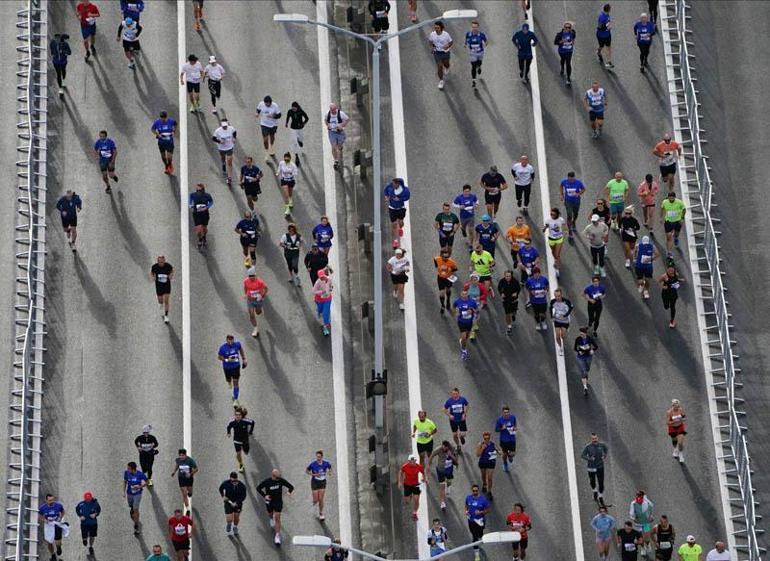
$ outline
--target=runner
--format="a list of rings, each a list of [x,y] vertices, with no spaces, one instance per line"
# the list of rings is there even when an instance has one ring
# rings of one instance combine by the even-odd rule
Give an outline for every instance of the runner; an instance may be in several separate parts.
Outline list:
[[[454,198],[452,207],[460,209],[460,227],[463,237],[467,238],[468,246],[473,247],[475,239],[475,207],[479,205],[477,196],[471,192],[471,187],[468,183],[462,186],[462,193],[458,195]]]
[[[672,191],[668,193],[667,198],[662,201],[660,208],[660,220],[664,225],[664,229],[666,236],[666,241],[667,253],[670,258],[673,254],[673,246],[679,247],[679,237],[686,212],[686,208],[682,200],[676,197],[676,193]]]
[[[98,517],[101,513],[101,507],[98,501],[90,491],[86,491],[83,496],[83,500],[77,504],[75,511],[80,520],[80,524],[82,541],[84,547],[88,547],[88,556],[94,556],[94,549],[93,545],[98,533]]]
[[[67,235],[68,244],[74,254],[77,250],[75,244],[77,237],[78,214],[82,209],[82,200],[73,190],[67,190],[63,196],[57,201],[56,208],[59,210],[63,229]]]
[[[521,8],[523,12],[523,16],[524,20],[528,20],[528,12],[530,9],[530,0],[520,0],[520,2]]]
[[[399,471],[397,485],[399,489],[403,488],[404,504],[411,504],[412,512],[412,520],[417,521],[421,491],[420,486],[422,475],[422,481],[427,487],[428,482],[423,465],[418,462],[418,458],[414,454],[410,454],[406,463],[402,465]]]
[[[213,132],[212,140],[216,143],[220,158],[223,175],[229,188],[232,184],[233,166],[233,153],[237,137],[237,131],[234,127],[229,125],[228,119],[222,119],[218,128]]]
[[[135,438],[134,444],[138,451],[141,470],[147,477],[147,486],[152,488],[153,484],[152,476],[153,474],[153,468],[155,457],[158,453],[159,444],[157,438],[151,434],[152,426],[148,424],[143,426],[142,433]]]
[[[371,24],[375,33],[386,34],[389,28],[388,14],[391,8],[389,0],[369,0],[367,7],[372,19]]]
[[[281,110],[277,103],[273,102],[271,96],[267,95],[263,99],[258,105],[256,109],[256,116],[259,120],[265,153],[265,161],[269,162],[275,155],[275,149],[274,147],[276,130],[280,122],[281,114]]]
[[[641,13],[640,18],[634,25],[633,29],[638,47],[640,52],[640,72],[644,73],[648,63],[649,52],[653,41],[653,37],[656,33],[656,27],[654,23],[650,21],[646,13]]]
[[[244,258],[244,266],[248,268],[254,265],[256,261],[256,249],[261,233],[261,226],[256,214],[249,210],[245,210],[243,217],[236,225],[234,230],[238,235]]]
[[[204,0],[192,0],[193,8],[193,17],[194,15],[193,28],[194,30],[200,32],[201,30],[201,25],[204,21],[203,12],[203,6]]]
[[[416,442],[417,454],[422,465],[428,465],[430,456],[433,450],[433,437],[437,431],[437,426],[431,419],[427,418],[427,412],[423,410],[419,410],[417,419],[413,421],[411,436]]]
[[[268,293],[268,286],[261,278],[257,276],[256,268],[252,266],[247,272],[247,277],[243,283],[244,291],[250,323],[253,327],[251,336],[255,338],[259,337],[260,332],[257,323],[257,316],[263,315],[263,307],[265,299]]]
[[[531,520],[528,514],[525,513],[523,504],[519,503],[514,503],[512,512],[507,515],[506,522],[513,532],[518,532],[521,536],[520,541],[512,541],[513,560],[524,560],[526,556],[526,550],[528,546],[528,532],[531,531]]]
[[[495,223],[489,214],[484,214],[482,217],[482,224],[476,225],[475,230],[477,234],[477,238],[484,251],[488,252],[494,259],[495,256],[496,242],[500,234],[499,226]]]
[[[478,484],[471,485],[471,494],[465,497],[465,514],[468,521],[468,527],[471,534],[471,539],[473,543],[481,541],[483,536],[487,513],[489,512],[491,506],[488,498],[480,493]],[[480,547],[477,543],[473,548],[475,561],[481,561]]]
[[[171,558],[165,553],[163,553],[161,545],[152,545],[152,554],[147,557],[145,561],[171,561]]]
[[[102,179],[105,184],[105,192],[110,194],[112,190],[109,179],[111,178],[118,183],[118,178],[115,172],[115,163],[117,155],[117,148],[115,143],[108,135],[106,130],[99,131],[99,138],[95,141],[94,150],[99,159],[99,165],[102,176]]]
[[[287,112],[285,126],[290,128],[292,147],[295,153],[294,163],[299,167],[300,165],[300,158],[299,153],[304,145],[304,128],[310,118],[301,107],[297,101],[292,101],[290,108]]]
[[[531,239],[531,229],[524,221],[524,216],[518,215],[515,220],[515,224],[510,227],[506,232],[505,236],[509,241],[511,245],[511,255],[514,268],[518,267],[519,261],[518,254],[526,239]]]
[[[410,191],[401,178],[394,178],[384,187],[384,196],[385,200],[388,205],[388,210],[394,244],[398,243],[403,234],[404,219],[407,211],[405,204],[410,198]]]
[[[564,342],[570,322],[573,306],[570,300],[563,297],[561,288],[554,289],[554,298],[550,299],[549,310],[553,321],[556,338],[558,355],[564,356]]]
[[[81,34],[85,51],[85,61],[88,62],[91,55],[96,55],[96,50],[94,45],[96,32],[96,18],[100,17],[100,12],[97,6],[88,0],[80,1],[76,6],[76,14],[80,23]]]
[[[327,216],[323,215],[320,218],[320,223],[314,227],[311,233],[314,240],[321,252],[327,255],[332,247],[332,240],[334,237],[334,232]]]
[[[610,13],[611,8],[609,2],[603,6],[603,9],[597,19],[597,27],[596,36],[598,44],[597,52],[597,56],[600,64],[604,64],[606,68],[611,69],[615,67],[612,61],[612,52],[611,48],[613,24],[611,20]],[[607,55],[606,64],[603,55],[603,50],[605,50]]]
[[[561,262],[560,257],[563,246],[566,222],[561,216],[561,211],[555,207],[550,210],[550,218],[545,220],[545,224],[542,231],[545,233],[547,230],[547,242],[551,250],[554,261],[555,274],[558,279],[560,275],[560,266]]]
[[[486,494],[489,501],[493,500],[492,492],[494,472],[496,465],[497,454],[502,454],[502,450],[491,439],[491,432],[485,431],[482,436],[482,441],[480,441],[476,448],[476,455],[479,459],[478,464],[481,473],[482,489],[482,493]]]
[[[653,510],[654,506],[642,489],[636,493],[635,499],[630,503],[629,512],[629,516],[633,523],[633,529],[641,533],[642,537],[641,547],[642,546],[641,552],[643,556],[648,557],[652,552],[652,546],[650,545],[652,525],[654,521]]]
[[[652,527],[652,543],[655,550],[656,561],[671,561],[673,553],[676,534],[674,528],[670,523],[668,518],[665,514],[660,516],[659,523]]]
[[[444,78],[448,73],[450,66],[450,50],[453,45],[453,41],[449,33],[445,31],[445,27],[443,21],[436,21],[434,25],[434,29],[429,36],[428,41],[432,51],[434,60],[436,64],[438,79],[438,90],[444,90]]]
[[[669,191],[674,191],[674,183],[678,160],[682,153],[682,149],[678,142],[672,140],[670,133],[665,133],[661,141],[657,143],[653,149],[653,154],[659,158],[659,165],[661,181],[667,183]]]
[[[684,420],[686,415],[683,407],[678,399],[672,399],[671,406],[667,411],[666,416],[666,421],[668,434],[671,439],[673,448],[672,456],[678,459],[681,464],[685,463],[683,450],[684,446],[684,438],[687,433]]]
[[[64,99],[64,91],[66,87],[65,83],[68,58],[72,53],[69,43],[68,44],[69,35],[65,34],[55,34],[49,45],[52,61],[56,74],[56,78],[59,89],[58,92],[60,99]]]
[[[207,245],[207,236],[208,224],[210,220],[210,208],[214,205],[212,196],[206,192],[204,184],[198,183],[194,192],[190,193],[188,201],[188,205],[192,212],[193,219],[197,240],[197,248],[200,250]]]
[[[218,111],[217,105],[217,101],[221,96],[221,89],[222,81],[226,74],[224,67],[220,64],[218,62],[215,55],[210,55],[208,64],[204,69],[202,78],[205,83],[207,80],[208,89],[210,94],[212,106],[211,112],[216,115]]]
[[[181,67],[179,77],[180,81],[180,85],[185,85],[191,105],[190,112],[193,113],[200,111],[200,86],[203,70],[204,70],[196,55],[190,54],[187,59],[188,62]]]
[[[349,553],[348,549],[343,549],[341,545],[341,540],[339,538],[332,540],[332,545],[327,550],[324,556],[324,561],[345,561],[348,559]]]
[[[600,441],[597,433],[592,432],[590,436],[590,442],[584,446],[581,457],[586,462],[588,475],[593,495],[594,501],[598,502],[600,506],[605,506],[604,499],[604,462],[608,454],[608,448],[606,444]]]
[[[323,336],[329,336],[331,327],[331,306],[333,287],[331,276],[323,268],[317,272],[318,277],[312,288],[318,317],[321,318],[323,325],[322,330]]]
[[[480,181],[480,185],[484,190],[484,195],[487,213],[494,219],[499,209],[502,191],[508,188],[506,180],[502,174],[498,173],[498,167],[493,165],[488,172],[483,174]]]
[[[331,475],[332,471],[332,465],[328,460],[324,459],[324,455],[322,449],[315,452],[316,459],[307,466],[305,473],[311,476],[310,482],[313,506],[318,505],[318,517],[320,521],[325,521],[324,510],[324,500],[327,483],[327,477]]]
[[[609,556],[609,549],[612,537],[616,532],[616,520],[608,514],[608,510],[606,506],[601,505],[598,509],[598,513],[591,519],[591,526],[595,532],[595,536],[596,546],[600,561],[605,561]]]
[[[241,174],[239,183],[246,196],[248,208],[255,214],[255,205],[261,192],[260,180],[262,179],[263,174],[259,167],[255,166],[252,156],[247,156],[241,169]]]
[[[175,459],[175,466],[171,476],[177,475],[180,490],[183,500],[184,506],[189,509],[189,499],[192,495],[195,475],[199,470],[196,462],[192,457],[187,455],[187,450],[181,447],[178,451],[178,455]]]
[[[440,255],[434,258],[434,265],[437,271],[437,280],[440,304],[440,314],[444,315],[446,309],[451,310],[451,293],[453,284],[457,279],[455,274],[458,269],[456,262],[450,258],[449,247],[441,247]]]
[[[521,286],[518,280],[513,275],[513,270],[506,270],[497,287],[497,291],[501,296],[502,303],[506,321],[506,335],[510,336],[512,334],[518,308],[518,300],[521,290]]]
[[[449,493],[450,487],[453,479],[454,467],[458,465],[458,458],[452,448],[450,442],[445,440],[437,449],[432,452],[428,460],[427,468],[425,473],[429,474],[432,461],[435,457],[437,460],[436,473],[439,486],[439,491],[440,507],[443,512],[446,508],[446,498]]]
[[[532,49],[538,44],[538,40],[535,34],[531,31],[528,23],[524,23],[521,28],[513,34],[512,41],[517,50],[520,80],[525,83],[529,83],[529,74],[530,68],[533,58],[533,54]]]
[[[116,41],[118,42],[122,41],[124,53],[128,61],[128,69],[135,69],[135,53],[139,53],[141,49],[139,38],[143,28],[138,22],[131,17],[125,17],[118,27]]]
[[[485,284],[481,283],[479,274],[476,272],[470,273],[469,281],[463,284],[463,290],[467,292],[470,298],[476,302],[478,311],[487,307],[488,292]],[[469,339],[474,342],[478,331],[479,331],[479,315],[477,314],[474,321],[472,331],[470,332]]]
[[[287,225],[287,231],[282,236],[278,244],[283,250],[284,258],[286,262],[289,275],[288,282],[293,284],[298,287],[300,286],[300,279],[298,275],[299,255],[304,242],[303,238],[298,232],[296,224],[291,223]]]
[[[592,138],[596,139],[601,136],[604,122],[604,114],[608,104],[606,94],[604,88],[600,87],[598,81],[593,81],[591,88],[585,92],[583,101],[584,109],[588,112],[592,130]]]
[[[518,428],[516,416],[511,414],[509,406],[505,405],[502,408],[502,412],[501,416],[497,418],[495,425],[495,432],[500,433],[500,448],[502,452],[503,462],[503,469],[505,473],[509,473],[509,464],[513,466],[513,459],[516,453],[516,436]]]
[[[603,308],[603,301],[606,296],[606,288],[601,282],[601,276],[594,275],[590,284],[584,289],[583,294],[587,301],[588,327],[594,337],[598,335],[598,330],[599,322]]]
[[[446,552],[447,548],[447,541],[448,537],[446,529],[442,524],[440,518],[435,518],[432,523],[432,527],[428,530],[427,541],[430,548],[429,552],[431,557],[439,556]],[[438,561],[441,561],[440,557]]]
[[[474,249],[469,258],[471,271],[475,273],[479,276],[479,280],[483,283],[490,297],[494,299],[494,291],[492,287],[492,271],[495,267],[496,263],[492,254],[484,249],[481,244],[477,244]],[[486,297],[483,297],[484,304],[486,304]],[[490,217],[485,215],[486,219]]]
[[[589,327],[580,327],[580,334],[575,340],[573,348],[576,354],[576,359],[580,372],[584,396],[587,397],[589,390],[589,374],[594,352],[599,349],[594,339],[588,335]]]
[[[547,326],[545,321],[548,302],[548,296],[549,282],[547,278],[541,275],[541,269],[536,266],[532,268],[532,276],[526,279],[524,283],[528,293],[529,303],[532,308],[536,325],[536,330],[541,331],[547,331]],[[521,258],[521,250],[519,255]]]
[[[388,260],[385,266],[386,270],[390,275],[393,286],[393,297],[397,299],[399,303],[399,310],[405,311],[404,300],[404,291],[405,285],[408,281],[408,276],[407,274],[410,270],[410,261],[405,255],[405,250],[399,247],[395,251],[395,255]]]
[[[274,544],[280,548],[281,543],[281,515],[283,507],[283,488],[286,488],[289,496],[293,495],[294,486],[285,479],[281,477],[281,472],[277,469],[273,469],[270,477],[264,480],[257,486],[256,490],[265,500],[268,515],[270,519],[270,525],[274,530]]]
[[[654,212],[657,205],[657,195],[659,191],[659,186],[657,181],[655,181],[652,174],[647,174],[644,179],[637,188],[637,194],[643,209],[643,219],[645,228],[651,230],[651,235],[654,222]]]
[[[669,328],[674,329],[676,326],[675,315],[676,317],[676,302],[678,298],[678,290],[685,279],[679,277],[677,270],[672,266],[668,266],[665,273],[658,278],[658,283],[661,289],[661,293],[664,309],[669,310],[670,314]]]
[[[239,382],[241,374],[241,367],[246,368],[247,364],[246,356],[241,343],[235,339],[234,335],[228,334],[225,341],[219,348],[217,358],[222,364],[224,376],[229,388],[232,390],[232,401],[237,405],[240,390],[239,386]],[[236,450],[238,456],[240,457],[237,445]],[[239,459],[239,464],[242,468],[242,463]],[[230,432],[230,427],[228,427],[228,436]]]
[[[636,245],[634,261],[635,263],[635,273],[637,280],[637,288],[643,299],[650,299],[649,287],[649,280],[653,275],[653,263],[659,256],[657,250],[650,240],[650,236],[642,236],[640,243]]]
[[[247,489],[243,482],[238,480],[238,473],[234,471],[229,474],[229,478],[221,483],[219,487],[219,493],[223,499],[226,525],[226,535],[239,536],[238,526],[240,522],[240,515],[242,511],[243,504],[247,497]]]
[[[434,222],[434,227],[438,233],[440,249],[447,251],[449,256],[451,256],[455,233],[460,227],[460,220],[457,215],[451,212],[451,208],[450,203],[446,202],[442,206],[442,212],[436,215]]]
[[[38,507],[39,521],[43,526],[44,539],[48,546],[48,549],[51,554],[51,561],[56,561],[58,556],[62,556],[62,546],[61,541],[64,536],[69,534],[69,527],[63,521],[65,510],[62,504],[56,501],[56,497],[51,494],[47,494],[45,498],[45,502]]]
[[[688,535],[685,543],[680,546],[677,552],[680,561],[702,561],[703,555],[702,547],[696,543],[695,537],[692,535]]]
[[[624,210],[623,215],[619,221],[619,227],[625,255],[625,268],[631,269],[631,261],[634,255],[635,248],[638,238],[638,232],[641,227],[638,221],[633,215],[633,206],[629,205]]]
[[[319,250],[318,243],[312,243],[310,251],[305,256],[303,262],[305,267],[309,274],[311,286],[314,286],[318,278],[319,273],[323,270],[327,273],[328,259],[327,254]]]
[[[169,536],[175,551],[175,556],[177,561],[186,561],[188,557],[190,549],[190,544],[194,529],[193,521],[189,515],[183,515],[181,509],[175,509],[173,515],[168,520]]]
[[[280,179],[280,186],[284,204],[284,216],[289,218],[294,207],[293,198],[293,192],[298,174],[298,168],[292,161],[290,152],[284,152],[283,159],[278,165],[278,170],[275,175]]]
[[[569,21],[564,21],[562,30],[556,33],[554,40],[554,44],[559,48],[557,49],[560,59],[560,76],[564,76],[566,70],[566,76],[565,85],[571,86],[572,64],[572,56],[574,52],[576,33],[573,27],[573,22]]]
[[[619,221],[626,205],[629,189],[629,185],[622,172],[616,171],[613,179],[608,182],[605,187],[605,196],[609,201],[610,217],[610,227],[614,230],[619,230]]]
[[[449,419],[451,432],[455,443],[457,455],[462,452],[461,445],[465,445],[465,438],[467,431],[467,418],[469,407],[469,403],[467,399],[461,395],[458,388],[453,388],[450,393],[450,397],[444,402],[444,411]]]
[[[471,31],[466,32],[465,39],[465,46],[468,50],[471,67],[472,87],[476,91],[476,77],[481,75],[483,59],[488,40],[485,33],[479,31],[479,25],[478,21],[471,21]]]
[[[334,163],[334,169],[339,171],[341,164],[344,144],[346,139],[345,128],[349,122],[349,117],[345,112],[338,108],[337,103],[331,103],[325,118],[329,141],[332,147],[332,152]]]
[[[715,547],[707,553],[706,561],[730,561],[732,558],[731,553],[727,550],[724,542],[720,541],[715,541]]]
[[[121,10],[123,17],[130,17],[138,22],[143,11],[145,7],[144,0],[120,0],[120,4]]]
[[[461,361],[469,360],[469,352],[467,348],[467,342],[479,312],[478,304],[470,297],[467,289],[463,289],[459,298],[455,300],[450,311],[457,319],[458,328],[460,332]]]
[[[157,140],[161,159],[164,165],[164,173],[168,175],[174,172],[173,160],[174,144],[174,137],[176,134],[176,122],[173,118],[169,118],[166,111],[161,111],[158,119],[154,121],[151,130]]]
[[[127,468],[124,472],[123,479],[123,496],[127,501],[130,511],[130,516],[133,522],[134,531],[134,535],[137,536],[141,534],[141,530],[140,513],[139,509],[141,502],[143,490],[147,483],[147,475],[138,470],[135,462],[128,462]]]
[[[621,561],[637,561],[639,550],[638,546],[642,544],[642,533],[634,529],[634,523],[629,520],[624,523],[624,527],[618,530],[616,541],[621,553]]]
[[[599,216],[600,220],[609,226],[610,220],[610,213],[609,206],[605,200],[600,198],[596,202],[596,206],[588,214],[589,221],[594,214]]]
[[[535,177],[535,169],[529,162],[528,155],[521,155],[519,161],[512,164],[512,172],[514,179],[515,193],[517,202],[517,206],[521,211],[524,216],[528,215],[528,208],[530,199],[532,182]]]
[[[575,226],[578,219],[582,195],[586,192],[586,188],[582,181],[577,179],[574,171],[570,171],[560,184],[561,189],[560,194],[561,200],[565,207],[566,223],[567,223],[569,239],[572,244],[574,240]]]

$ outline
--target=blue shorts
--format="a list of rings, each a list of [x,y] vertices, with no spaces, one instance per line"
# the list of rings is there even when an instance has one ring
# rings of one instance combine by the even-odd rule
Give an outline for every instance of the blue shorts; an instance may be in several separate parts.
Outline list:
[[[645,278],[652,278],[653,270],[653,264],[647,265],[636,265],[635,270],[637,280],[642,280]]]
[[[346,139],[346,135],[344,131],[336,131],[328,130],[328,136],[329,140],[332,145],[343,145]]]
[[[625,207],[625,203],[623,202],[610,202],[609,206],[611,214],[619,214],[623,213]]]
[[[263,301],[261,300],[248,300],[248,307],[254,309],[258,311],[261,311],[263,307]]]
[[[93,25],[87,26],[81,26],[81,34],[83,39],[87,39],[88,37],[95,36],[96,30],[96,24],[94,23]]]
[[[464,332],[469,332],[472,330],[473,326],[473,322],[458,321],[458,327],[461,333]]]

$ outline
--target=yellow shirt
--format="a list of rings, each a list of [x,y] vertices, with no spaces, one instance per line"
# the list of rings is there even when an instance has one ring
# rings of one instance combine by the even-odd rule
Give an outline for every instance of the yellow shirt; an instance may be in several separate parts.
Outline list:
[[[437,428],[434,422],[426,417],[425,421],[420,421],[419,418],[415,420],[413,424],[416,429],[416,442],[419,444],[428,444],[434,439],[432,434]]]
[[[683,561],[699,561],[699,557],[702,553],[702,548],[699,544],[695,544],[691,546],[687,543],[682,544],[678,550],[678,554],[682,556]]]

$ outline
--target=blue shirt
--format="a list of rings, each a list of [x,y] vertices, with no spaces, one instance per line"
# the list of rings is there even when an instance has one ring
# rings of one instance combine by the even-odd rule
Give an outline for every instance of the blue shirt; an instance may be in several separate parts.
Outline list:
[[[534,246],[530,245],[531,246],[522,245],[519,250],[517,255],[520,262],[526,267],[530,267],[536,260],[539,256],[539,252]]]
[[[526,282],[526,286],[529,292],[529,299],[532,304],[547,304],[549,282],[545,276],[541,275],[538,277],[529,277]]]
[[[471,298],[463,299],[458,297],[453,304],[454,307],[457,312],[457,320],[459,324],[467,324],[472,323],[478,311],[478,304]]]
[[[478,203],[478,199],[476,195],[472,193],[466,195],[462,192],[460,195],[456,196],[452,205],[460,209],[460,220],[463,221],[468,220],[474,216],[475,207]]]
[[[512,41],[518,50],[518,58],[523,59],[533,59],[532,48],[538,44],[537,36],[530,30],[526,31],[520,30],[513,34]]]
[[[609,13],[602,11],[599,15],[597,21],[597,30],[596,34],[597,38],[607,39],[611,37],[611,31],[609,27],[611,20]]]
[[[143,472],[138,470],[134,474],[125,469],[124,475],[124,479],[127,483],[126,494],[132,496],[141,495],[143,488],[141,485],[142,481],[147,481],[147,476]],[[134,489],[135,485],[139,489]]]
[[[71,217],[76,216],[77,210],[82,209],[82,202],[79,196],[74,193],[70,200],[66,196],[62,196],[57,202],[56,207],[60,212],[63,217]]]
[[[189,194],[188,206],[196,213],[201,212],[207,212],[213,205],[213,199],[209,193],[203,192],[198,192],[197,190]]]
[[[77,504],[75,511],[78,517],[84,516],[86,520],[81,520],[81,525],[90,527],[97,526],[98,522],[97,519],[101,512],[101,507],[96,499],[92,498],[89,502],[84,500]],[[96,514],[96,517],[92,518],[90,514]]]
[[[640,242],[637,246],[636,262],[635,263],[636,267],[652,267],[654,251],[654,247],[652,243],[645,244]]]
[[[500,433],[500,442],[505,443],[516,442],[516,435],[515,431],[516,427],[516,417],[512,414],[507,417],[501,416],[496,420],[495,431]]]
[[[235,369],[241,367],[240,358],[241,343],[238,341],[234,341],[232,345],[231,345],[226,342],[219,347],[218,355],[224,358],[223,367],[226,370]]]
[[[478,241],[486,251],[492,251],[496,243],[494,237],[499,231],[498,224],[492,223],[487,226],[484,223],[476,225],[475,230],[478,234]]]
[[[656,33],[655,24],[649,21],[646,23],[642,23],[641,21],[637,21],[633,28],[637,41],[637,45],[650,45],[652,42],[652,38]]]
[[[451,415],[451,419],[455,422],[461,422],[465,409],[470,404],[465,397],[461,395],[456,399],[451,398],[447,399],[444,405],[444,409],[448,409]]]
[[[565,202],[575,204],[579,204],[581,200],[581,195],[586,191],[585,185],[578,179],[571,180],[565,177],[561,182],[561,186]]]
[[[121,0],[120,2],[122,11],[124,18],[131,17],[135,21],[139,21],[141,12],[144,10],[144,0]]]
[[[151,128],[151,130],[159,135],[158,140],[159,145],[174,145],[174,130],[176,126],[175,120],[171,118],[167,118],[165,122],[160,119],[155,120]]]
[[[311,472],[313,478],[321,481],[326,479],[327,473],[331,470],[332,466],[330,462],[324,459],[320,464],[317,460],[312,462],[307,466],[307,470]]]
[[[475,32],[467,31],[465,38],[465,44],[471,54],[483,54],[485,50],[485,43],[487,43],[487,37],[485,33],[481,32],[473,33]]]
[[[584,290],[584,294],[590,298],[595,300],[599,299],[600,300],[606,295],[606,291],[605,287],[601,284],[595,286],[591,282]]]
[[[483,522],[485,518],[485,514],[482,513],[489,508],[490,504],[486,496],[481,494],[478,497],[471,494],[466,497],[465,503],[468,513],[468,518],[475,521],[479,521]]]
[[[98,152],[100,161],[107,161],[111,160],[114,155],[116,150],[116,146],[113,140],[109,138],[102,139],[100,138],[95,141],[94,150]]]
[[[313,238],[320,248],[327,248],[332,246],[332,239],[334,234],[331,224],[324,225],[319,223],[313,228],[312,233]]]
[[[388,207],[391,209],[398,210],[404,208],[405,204],[404,203],[410,199],[410,191],[406,185],[401,185],[399,194],[396,191],[391,181],[384,187],[384,196],[388,198]]]
[[[55,502],[50,505],[46,503],[42,503],[39,507],[39,514],[45,518],[48,522],[58,521],[64,513],[64,508],[62,504],[58,502]]]
[[[259,177],[261,170],[256,165],[248,166],[245,165],[241,167],[241,175],[245,183],[259,183]]]
[[[591,88],[586,91],[585,98],[591,110],[595,113],[603,113],[604,111],[606,96],[604,88],[599,87],[597,91],[595,91]]]
[[[50,50],[52,57],[52,63],[59,66],[66,65],[68,61],[67,59],[70,54],[71,56],[71,49],[69,45],[66,41],[58,40],[55,39],[50,42]]]
[[[558,45],[558,54],[569,54],[573,52],[574,48],[574,43],[576,36],[575,30],[571,30],[567,31],[563,30],[557,34],[557,38],[562,41]]]
[[[479,462],[496,462],[496,453],[497,455],[496,445],[491,440],[482,450],[482,452],[479,458]]]
[[[247,242],[251,245],[256,245],[257,239],[257,234],[260,225],[259,220],[255,218],[243,219],[237,223],[236,228],[241,231],[241,241]]]

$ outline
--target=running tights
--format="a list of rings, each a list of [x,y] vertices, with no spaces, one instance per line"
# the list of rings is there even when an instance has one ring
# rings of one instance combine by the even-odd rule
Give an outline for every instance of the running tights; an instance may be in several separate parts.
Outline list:
[[[605,265],[605,253],[606,245],[598,248],[592,247],[590,248],[593,266],[598,266],[603,268]]]
[[[520,76],[524,77],[528,77],[531,63],[533,58],[519,58],[519,64]]]
[[[572,56],[572,52],[568,53],[560,53],[560,68],[562,73],[566,72],[567,79],[571,79],[572,67],[571,62]]]
[[[472,542],[475,542],[481,540],[484,532],[484,527],[478,524],[472,520],[468,520],[468,527],[471,533],[472,538]]]
[[[674,322],[676,313],[676,307],[675,307],[678,295],[675,289],[665,289],[661,292],[664,308],[669,310],[670,314],[670,321]]]
[[[66,64],[62,65],[54,65],[56,73],[56,78],[59,88],[63,87],[63,82],[66,78]]]
[[[637,44],[640,52],[640,66],[646,66],[648,60],[651,44],[644,45],[646,44]]]
[[[600,316],[601,316],[603,308],[601,301],[597,301],[597,302],[592,304],[590,301],[587,305],[588,317],[588,325],[594,329],[594,331],[598,330]]]
[[[152,479],[153,467],[155,456],[154,454],[148,453],[140,452],[140,464],[142,472],[144,472],[148,479]]]
[[[299,256],[298,252],[285,252],[284,255],[288,270],[291,273],[298,274],[298,268]]]
[[[515,187],[515,193],[517,201],[517,206],[522,207],[522,195],[523,197],[523,207],[528,207],[529,206],[531,190],[531,184],[525,185],[520,185],[516,184]]]
[[[591,471],[588,472],[589,480],[591,487],[593,492],[598,492],[601,496],[604,491],[604,470],[602,466],[601,468],[597,468],[595,472]],[[598,489],[596,488],[598,483]]]
[[[471,71],[472,79],[475,80],[477,76],[477,71],[481,69],[482,62],[481,60],[471,61]]]

